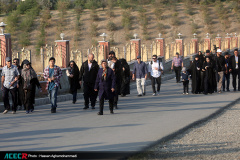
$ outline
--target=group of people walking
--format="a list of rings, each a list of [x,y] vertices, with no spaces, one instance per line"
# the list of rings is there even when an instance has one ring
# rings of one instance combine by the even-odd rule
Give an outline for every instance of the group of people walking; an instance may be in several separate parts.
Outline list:
[[[216,54],[210,54],[210,50],[206,50],[205,56],[200,50],[196,56],[195,56],[193,61],[188,69],[183,66],[183,60],[180,58],[178,52],[173,60],[172,65],[172,69],[174,69],[176,74],[176,83],[183,82],[183,94],[189,94],[188,87],[190,78],[192,81],[192,94],[200,94],[202,93],[206,95],[211,94],[215,92],[221,93],[224,91],[230,91],[229,87],[230,83],[230,74],[232,74],[232,79],[233,91],[240,90],[240,77],[239,62],[238,64],[239,58],[239,54],[238,49],[234,49],[234,55],[230,56],[229,52],[222,53],[221,49],[217,49]],[[236,77],[238,77],[238,89],[236,83]],[[180,77],[182,77],[182,81],[180,81]],[[182,70],[181,74],[178,72]]]
[[[108,99],[109,105],[110,113],[113,114],[113,109],[118,109],[118,98],[120,94],[123,97],[130,93],[130,68],[128,64],[125,59],[118,60],[115,55],[115,52],[111,51],[107,60],[101,60],[101,66],[97,65],[99,64],[94,60],[94,54],[88,54],[88,60],[83,63],[80,69],[79,77],[76,76],[75,82],[80,84],[80,87],[83,83],[84,109],[88,109],[91,104],[91,109],[95,109],[96,100],[98,94],[99,98],[99,104],[100,110],[97,115],[103,115],[104,101]],[[70,84],[70,86],[75,87],[75,86]],[[75,100],[72,102],[75,103]],[[71,66],[69,69],[71,70]]]
[[[9,95],[9,91],[12,97],[12,113],[15,114],[18,106],[20,106],[19,109],[22,109],[22,105],[26,111],[26,113],[29,113],[34,111],[35,96],[36,86],[40,89],[40,84],[37,78],[37,74],[36,73],[31,66],[31,64],[28,60],[24,60],[21,65],[20,67],[19,63],[19,59],[13,59],[13,65],[11,58],[7,57],[6,60],[6,66],[3,67],[1,76],[2,76],[1,80],[2,98],[4,103],[5,109],[3,113],[5,114],[10,110]]]
[[[84,110],[88,109],[91,104],[91,109],[95,109],[97,97],[99,95],[99,102],[100,110],[98,115],[103,115],[104,101],[108,100],[109,103],[110,113],[113,114],[113,108],[118,109],[118,96],[120,95],[123,97],[130,93],[130,69],[128,64],[125,59],[118,60],[115,56],[115,52],[111,51],[107,60],[101,60],[101,67],[94,59],[94,54],[89,54],[87,59],[81,66],[80,70],[74,61],[70,61],[66,73],[67,74],[70,87],[69,91],[73,96],[73,104],[75,104],[77,100],[77,92],[83,84],[84,106]],[[12,64],[11,58],[7,57],[6,62],[7,65],[2,68],[2,93],[5,109],[3,113],[6,114],[10,109],[9,97],[8,94],[11,93],[12,97],[12,113],[15,114],[17,109],[21,110],[23,105],[27,114],[34,111],[36,86],[41,90],[41,87],[36,73],[28,60],[23,60],[21,67],[19,64],[19,59],[14,59]],[[61,85],[60,80],[63,74],[61,68],[55,65],[55,58],[51,57],[49,60],[49,64],[44,70],[43,76],[47,83],[46,87],[51,105],[51,113],[56,113],[57,105],[57,100],[58,90],[61,89]]]
[[[66,72],[70,87],[69,92],[73,95],[73,99],[72,103],[75,104],[77,100],[77,93],[79,88],[83,87],[84,103],[84,110],[91,108],[91,109],[95,109],[97,98],[99,96],[99,110],[98,115],[103,115],[104,102],[108,99],[110,112],[112,115],[114,109],[118,109],[118,96],[124,97],[130,93],[130,68],[125,59],[117,59],[114,52],[110,51],[108,60],[102,60],[100,67],[95,60],[93,54],[89,54],[87,60],[81,65],[80,69],[74,61],[70,61]],[[209,50],[206,51],[206,55],[204,56],[201,51],[195,56],[189,68],[184,67],[183,60],[177,52],[172,62],[171,69],[175,71],[177,84],[183,82],[183,94],[189,94],[189,81],[192,80],[192,94],[211,94],[215,92],[230,91],[229,87],[230,81],[230,73],[232,74],[233,86],[234,91],[240,91],[240,71],[239,67],[240,57],[237,49],[234,50],[234,55],[230,56],[227,51],[223,56],[222,52],[219,48],[216,54],[210,54]],[[41,90],[41,86],[38,80],[36,73],[28,60],[24,60],[20,66],[19,59],[13,59],[13,65],[11,58],[7,57],[6,60],[6,65],[2,69],[2,77],[1,82],[2,96],[5,108],[3,113],[6,114],[10,110],[9,95],[9,91],[12,97],[12,113],[15,114],[18,108],[20,110],[24,107],[27,114],[34,111],[36,86]],[[148,76],[150,77],[151,81],[153,96],[160,95],[161,79],[164,69],[161,58],[158,58],[157,55],[153,55],[152,60],[147,64],[141,60],[141,56],[137,56],[137,61],[133,64],[132,79],[136,81],[137,90],[139,98],[146,95],[146,81]],[[60,80],[63,74],[61,68],[55,65],[55,58],[51,57],[49,60],[49,64],[44,70],[43,76],[47,82],[46,88],[51,105],[51,113],[56,113],[57,105],[57,99],[58,91],[61,87]],[[236,84],[236,77],[238,77],[238,88]]]
[[[146,81],[148,76],[150,77],[151,81],[153,96],[159,95],[160,94],[161,80],[161,76],[163,73],[164,68],[162,62],[161,58],[158,58],[157,55],[153,55],[152,57],[152,61],[149,62],[149,64],[144,63],[146,62],[141,61],[141,56],[137,56],[137,60],[134,64],[133,68],[132,77],[133,80],[136,80],[136,83],[138,95],[139,97],[147,95],[146,94]],[[157,85],[157,91],[156,88],[156,83]]]

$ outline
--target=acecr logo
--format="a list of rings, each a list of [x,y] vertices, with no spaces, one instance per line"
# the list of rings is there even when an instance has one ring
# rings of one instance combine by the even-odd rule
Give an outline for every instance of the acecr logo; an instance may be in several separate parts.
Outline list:
[[[6,153],[5,157],[3,158],[6,159],[27,159],[27,155],[29,154],[25,153]]]

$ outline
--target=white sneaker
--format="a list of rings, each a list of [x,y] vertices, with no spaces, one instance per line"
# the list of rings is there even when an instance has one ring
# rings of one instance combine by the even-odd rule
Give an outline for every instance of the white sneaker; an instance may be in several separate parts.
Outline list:
[[[188,95],[190,93],[185,93]]]
[[[8,111],[9,110],[4,110],[3,114],[6,114]]]
[[[160,92],[157,92],[157,95],[160,95]]]
[[[16,114],[16,111],[12,111],[12,114]]]
[[[156,93],[153,93],[153,96],[156,96]]]

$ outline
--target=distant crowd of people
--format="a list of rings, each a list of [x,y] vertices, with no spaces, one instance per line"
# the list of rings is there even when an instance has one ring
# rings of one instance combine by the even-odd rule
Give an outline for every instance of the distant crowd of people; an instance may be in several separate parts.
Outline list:
[[[146,81],[148,76],[150,77],[151,81],[153,96],[160,95],[161,79],[164,69],[161,58],[158,58],[156,54],[152,56],[152,60],[147,64],[141,60],[141,56],[137,56],[137,61],[133,64],[132,78],[130,72],[130,67],[125,59],[116,59],[115,52],[111,51],[109,54],[108,59],[102,60],[100,67],[94,58],[94,54],[89,54],[87,59],[82,65],[80,69],[74,61],[70,61],[66,73],[67,74],[70,87],[69,92],[73,95],[73,99],[72,103],[75,104],[77,100],[77,93],[79,88],[83,87],[84,103],[84,110],[88,109],[91,105],[91,109],[95,109],[97,98],[98,95],[99,99],[99,110],[98,115],[103,115],[104,102],[108,99],[110,112],[112,115],[114,109],[118,109],[118,96],[124,97],[130,93],[130,79],[136,80],[137,91],[139,97],[146,95]],[[227,51],[223,56],[221,49],[218,49],[216,54],[211,54],[209,50],[207,50],[205,55],[200,51],[194,58],[189,68],[184,67],[183,59],[182,59],[177,52],[176,55],[173,59],[171,69],[175,71],[177,84],[183,82],[183,94],[189,94],[189,81],[192,80],[192,94],[211,94],[215,92],[230,91],[229,87],[230,81],[230,72],[232,76],[233,91],[240,90],[240,71],[239,67],[240,57],[237,49],[234,50],[234,55],[231,56]],[[25,109],[27,114],[32,113],[34,110],[36,86],[41,91],[42,89],[37,77],[36,73],[28,60],[24,60],[20,65],[19,59],[12,59],[8,57],[6,59],[6,66],[2,67],[1,82],[2,96],[5,108],[3,113],[6,114],[10,110],[9,95],[9,91],[12,97],[12,113],[15,114],[17,110]],[[57,100],[58,90],[61,89],[61,85],[60,80],[63,74],[61,69],[55,63],[55,58],[51,57],[49,60],[49,64],[44,70],[44,74],[43,75],[47,83],[46,87],[51,105],[51,113],[56,113],[57,105]],[[236,85],[236,77],[238,77],[238,89]]]
[[[189,80],[192,80],[192,94],[200,94],[202,93],[206,95],[211,94],[215,92],[221,93],[224,91],[230,91],[229,87],[230,83],[230,74],[232,74],[232,81],[233,91],[240,90],[240,79],[239,58],[239,54],[238,49],[235,49],[233,55],[230,55],[228,52],[222,53],[221,49],[217,49],[216,54],[211,54],[210,50],[206,50],[205,56],[200,50],[195,57],[189,68],[183,67],[183,60],[180,58],[178,52],[173,59],[172,65],[172,69],[174,69],[176,74],[176,83],[183,82],[183,94],[189,94]],[[236,81],[238,76],[238,88]],[[180,82],[180,77],[182,79]],[[181,69],[182,73],[180,74]]]

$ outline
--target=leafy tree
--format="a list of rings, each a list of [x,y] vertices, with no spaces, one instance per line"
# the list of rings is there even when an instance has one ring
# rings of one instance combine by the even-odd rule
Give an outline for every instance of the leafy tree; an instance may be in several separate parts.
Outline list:
[[[36,0],[28,0],[20,2],[18,6],[17,5],[17,10],[21,11],[20,12],[20,14],[23,14],[29,10],[37,6],[38,6],[38,4]]]

